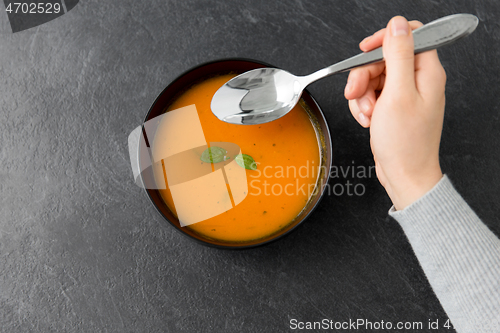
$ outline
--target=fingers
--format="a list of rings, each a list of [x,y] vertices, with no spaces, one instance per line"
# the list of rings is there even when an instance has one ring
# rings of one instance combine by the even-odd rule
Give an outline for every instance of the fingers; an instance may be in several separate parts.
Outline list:
[[[410,26],[412,30],[414,30],[421,27],[422,25],[423,27],[423,23],[417,20],[411,20],[413,21],[409,21]]]
[[[349,108],[353,116],[361,126],[366,128],[370,126],[370,118],[369,118],[360,110],[356,100],[349,100],[348,102]]]
[[[370,119],[377,99],[377,91],[382,90],[385,80],[385,75],[382,73],[385,66],[384,64],[379,64],[377,65],[367,66],[351,71],[346,88],[345,95],[348,100],[350,100],[349,106],[354,117],[363,127],[369,127],[370,123]]]
[[[370,36],[367,37],[361,41],[359,45],[360,49],[364,52],[367,52],[379,47],[382,46],[382,45],[386,30],[386,28],[383,28],[378,31],[374,34]],[[422,26],[423,24],[419,21],[414,20],[409,22],[410,27],[413,31],[414,30]]]
[[[383,86],[385,78],[385,75],[381,75],[371,80],[370,80],[367,88],[364,94],[359,97],[355,100],[359,109],[366,117],[370,118],[373,112],[373,109],[376,102],[377,96],[377,91],[381,90]]]
[[[386,28],[383,28],[374,34],[363,39],[359,45],[360,49],[364,52],[367,52],[381,46],[385,35]]]
[[[360,97],[364,95],[370,83],[370,81],[380,76],[384,72],[385,68],[385,63],[378,63],[365,66],[351,70],[348,79],[344,92],[346,99],[355,99]]]
[[[377,91],[381,90],[383,86],[385,78],[385,75],[381,75],[369,81],[368,87],[363,95],[356,99],[349,100],[349,107],[353,116],[358,122],[361,126],[365,127],[369,127],[371,122],[371,118],[376,101],[377,97]]]
[[[384,89],[388,89],[393,92],[410,92],[416,90],[415,81],[415,63],[413,37],[410,31],[410,27],[408,22],[403,16],[395,16],[389,23],[383,41],[383,48],[386,70],[386,80]]]
[[[365,94],[369,81],[383,73],[385,69],[385,63],[378,63],[365,66],[351,70],[346,87],[344,92],[346,99],[356,99]],[[366,38],[360,43],[360,48],[365,52],[381,46],[387,29],[385,28],[378,31],[373,35]],[[422,25],[422,23],[418,21],[411,21],[409,24],[412,30],[416,29]],[[380,86],[379,90],[381,90],[383,86]]]
[[[349,107],[354,118],[364,127],[370,126],[372,112],[379,94],[386,81],[386,74],[390,76],[389,81],[395,91],[410,91],[415,89],[417,75],[423,78],[434,76],[436,80],[434,85],[425,84],[421,83],[418,87],[424,93],[437,89],[444,89],[443,76],[437,77],[435,67],[440,65],[436,51],[430,51],[414,57],[413,42],[413,36],[408,32],[422,26],[422,22],[416,21],[407,22],[404,17],[394,17],[385,28],[364,39],[360,44],[360,48],[365,52],[384,45],[385,63],[372,64],[351,70],[344,93],[349,102]],[[432,70],[427,64],[433,63]]]

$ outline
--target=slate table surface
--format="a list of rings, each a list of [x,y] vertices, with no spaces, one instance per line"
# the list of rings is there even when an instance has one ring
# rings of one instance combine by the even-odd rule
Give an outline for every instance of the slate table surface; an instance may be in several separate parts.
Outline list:
[[[298,74],[306,74],[358,53],[357,42],[385,25],[396,14],[427,22],[445,15],[463,12],[475,14],[481,21],[473,36],[438,51],[447,73],[447,103],[441,149],[442,168],[474,210],[495,233],[500,235],[500,119],[499,78],[500,6],[496,0],[468,1],[218,1],[132,1],[84,0],[66,14],[41,26],[12,34],[6,16],[1,13],[0,64],[0,332],[290,332],[290,321],[351,320],[424,322],[424,328],[430,320],[444,323],[447,319],[399,225],[386,215],[391,203],[375,176],[355,179],[348,175],[331,179],[331,184],[364,184],[364,196],[328,195],[305,223],[287,237],[263,247],[241,251],[218,250],[195,243],[164,224],[143,191],[133,183],[127,147],[127,135],[141,123],[148,108],[163,88],[180,74],[198,64],[219,58],[242,57],[264,61]],[[352,119],[343,95],[346,73],[312,84],[309,89],[325,111],[334,143],[334,166],[373,166],[368,133]]]

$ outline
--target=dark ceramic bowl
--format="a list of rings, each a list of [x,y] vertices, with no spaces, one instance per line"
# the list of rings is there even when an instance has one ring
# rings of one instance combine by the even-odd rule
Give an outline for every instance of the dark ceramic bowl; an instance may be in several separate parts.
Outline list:
[[[142,180],[149,198],[166,223],[171,225],[182,234],[205,245],[221,248],[241,249],[253,247],[265,244],[282,237],[290,232],[303,222],[311,213],[321,200],[328,181],[330,166],[332,162],[332,141],[326,120],[319,106],[306,89],[301,97],[308,107],[309,111],[312,116],[318,138],[318,143],[321,150],[321,162],[324,170],[318,178],[319,191],[311,197],[306,206],[294,220],[284,228],[264,238],[243,243],[231,243],[206,238],[185,227],[181,227],[178,219],[171,211],[163,200],[159,192],[155,187],[152,173],[145,172],[141,173]],[[194,84],[212,76],[230,73],[240,73],[262,67],[275,67],[265,63],[246,59],[225,59],[214,61],[200,65],[184,73],[167,86],[160,94],[152,105],[143,123],[163,114],[168,107],[180,94]],[[139,149],[139,163],[147,162],[150,157],[147,149]]]

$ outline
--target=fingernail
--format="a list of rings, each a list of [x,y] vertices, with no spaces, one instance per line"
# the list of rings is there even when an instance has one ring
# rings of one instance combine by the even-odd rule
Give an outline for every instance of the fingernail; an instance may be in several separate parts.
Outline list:
[[[371,36],[369,36],[363,39],[360,43],[361,44],[365,43],[366,42],[372,38],[372,34]]]
[[[408,23],[405,18],[404,18],[400,16],[394,18],[392,22],[391,27],[392,36],[397,36],[408,35],[409,31],[409,28]]]
[[[363,97],[358,103],[358,105],[360,109],[363,113],[365,113],[369,111],[371,107],[371,102],[367,97]]]
[[[352,82],[348,81],[345,88],[345,93],[349,93],[352,90],[353,86]]]
[[[367,118],[361,111],[358,116],[360,124],[363,126],[367,126],[368,119]]]

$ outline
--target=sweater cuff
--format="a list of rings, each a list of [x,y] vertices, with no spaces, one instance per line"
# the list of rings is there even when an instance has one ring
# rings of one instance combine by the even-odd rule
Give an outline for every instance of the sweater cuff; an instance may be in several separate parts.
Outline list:
[[[445,174],[438,183],[429,191],[423,196],[402,210],[397,211],[393,205],[389,211],[389,215],[393,217],[401,226],[410,240],[417,235],[429,235],[429,227],[434,232],[443,231],[442,227],[445,225],[451,229],[463,223],[456,223],[461,220],[470,220],[471,216],[477,217],[470,208],[458,192],[456,191],[448,177]],[[441,221],[440,224],[436,225],[436,221]]]
[[[461,197],[456,191],[450,181],[447,175],[443,175],[439,182],[429,191],[423,196],[405,208],[405,209],[398,211],[393,204],[388,213],[390,216],[394,217],[398,222],[402,219],[409,217],[407,216],[415,217],[415,213],[423,209],[427,211],[431,208],[436,204],[436,198],[440,198],[440,200],[445,201],[449,201],[450,197],[457,196]]]

